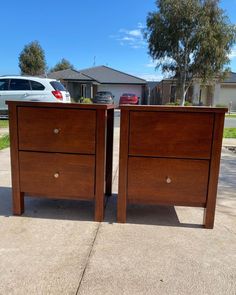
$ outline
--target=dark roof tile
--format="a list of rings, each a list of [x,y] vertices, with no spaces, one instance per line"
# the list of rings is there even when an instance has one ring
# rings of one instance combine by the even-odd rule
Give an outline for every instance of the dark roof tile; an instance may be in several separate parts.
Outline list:
[[[67,70],[63,70],[50,73],[48,75],[49,78],[57,79],[74,80],[86,81],[90,81],[94,80],[87,76],[82,73],[75,70],[69,69],[65,69]]]
[[[86,69],[80,70],[80,72],[103,84],[146,84],[146,80],[136,77],[120,71],[111,68],[106,66],[96,66],[98,67],[94,67]]]

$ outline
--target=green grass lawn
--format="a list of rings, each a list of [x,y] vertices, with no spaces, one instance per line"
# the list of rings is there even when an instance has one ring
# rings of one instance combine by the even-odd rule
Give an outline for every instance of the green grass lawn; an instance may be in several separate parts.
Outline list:
[[[0,120],[0,128],[7,128],[9,125],[9,121],[7,120]]]
[[[236,114],[229,114],[231,115],[228,114],[224,115],[228,118],[236,118]]]
[[[9,139],[9,135],[7,134],[8,135],[4,135],[0,137],[0,150],[4,149],[5,148],[9,147],[10,143]]]
[[[236,128],[225,128],[224,131],[224,138],[236,138]]]

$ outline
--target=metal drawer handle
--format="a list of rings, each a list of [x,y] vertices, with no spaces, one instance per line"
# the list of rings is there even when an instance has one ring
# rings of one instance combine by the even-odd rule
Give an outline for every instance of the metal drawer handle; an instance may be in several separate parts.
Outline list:
[[[54,176],[54,178],[59,178],[59,173],[55,173]]]
[[[166,183],[169,184],[172,182],[172,181],[170,177],[166,177]]]
[[[58,134],[60,131],[60,129],[56,128],[53,130],[54,134]]]

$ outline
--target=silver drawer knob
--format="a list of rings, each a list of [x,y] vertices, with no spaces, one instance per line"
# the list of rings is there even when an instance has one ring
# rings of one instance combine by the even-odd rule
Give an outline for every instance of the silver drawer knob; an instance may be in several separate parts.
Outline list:
[[[55,173],[54,176],[54,178],[59,178],[59,173]]]
[[[53,130],[54,134],[58,134],[60,131],[60,129],[56,128]]]
[[[170,184],[172,180],[170,179],[172,178],[167,177],[166,179],[166,183],[169,184]]]

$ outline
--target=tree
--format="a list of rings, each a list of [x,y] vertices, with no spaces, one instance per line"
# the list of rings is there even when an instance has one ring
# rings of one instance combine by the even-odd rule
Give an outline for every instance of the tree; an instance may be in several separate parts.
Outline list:
[[[61,61],[60,61],[49,71],[51,72],[63,70],[70,69],[74,69],[74,67],[69,61],[64,58],[62,58]]]
[[[44,52],[38,41],[34,41],[24,46],[24,48],[20,54],[19,59],[19,65],[21,72],[21,74],[33,75],[33,76],[37,75],[41,75],[45,73],[46,69],[46,65],[45,56]]]
[[[167,72],[176,78],[181,100],[181,105],[184,105],[186,93],[192,83],[194,78],[198,78],[204,83],[211,81],[216,77],[222,77],[228,69],[224,66],[229,64],[229,54],[233,45],[236,40],[236,28],[232,25],[222,9],[219,8],[219,0],[156,0],[157,11],[148,14],[147,21],[147,28],[144,33],[146,40],[147,38],[149,53],[155,62],[157,62],[157,68],[161,67],[163,72]]]

